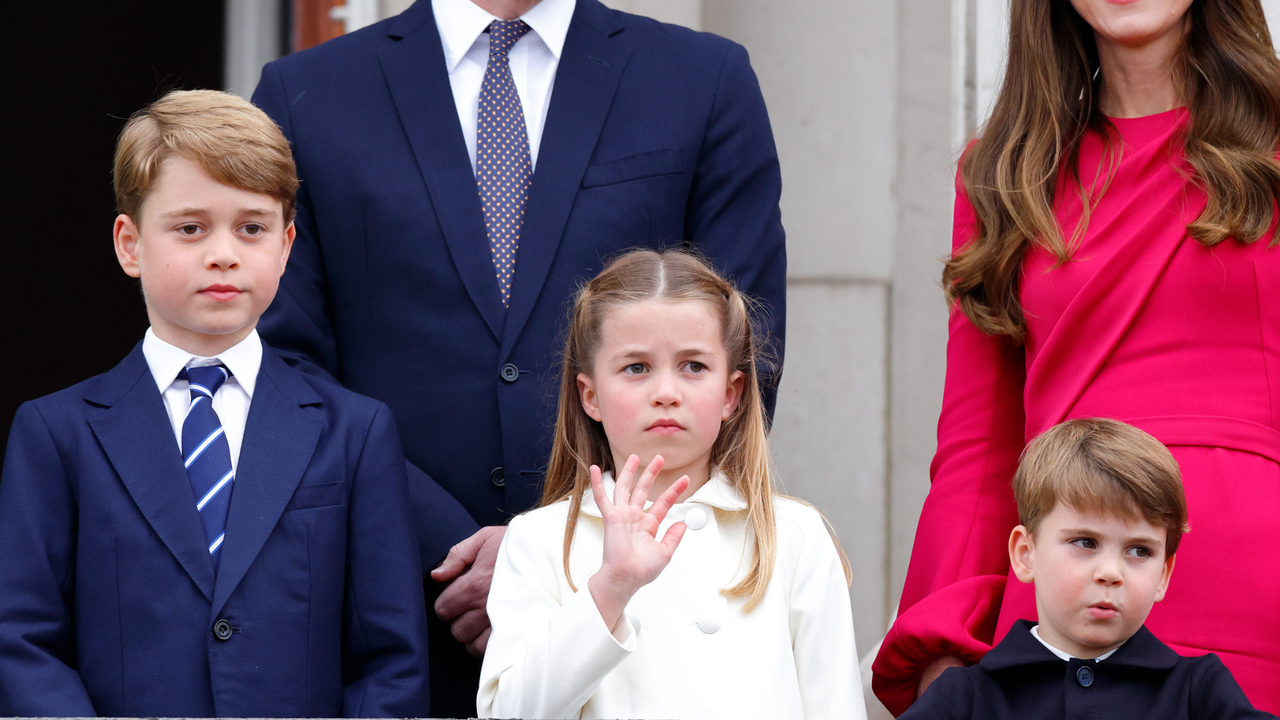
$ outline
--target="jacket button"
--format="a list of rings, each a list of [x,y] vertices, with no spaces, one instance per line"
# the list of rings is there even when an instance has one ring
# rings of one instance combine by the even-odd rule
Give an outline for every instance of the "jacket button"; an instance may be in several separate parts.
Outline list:
[[[513,383],[519,378],[519,370],[514,364],[508,363],[503,365],[500,372],[500,376],[502,380],[508,383]]]
[[[701,631],[706,634],[715,634],[721,627],[721,623],[719,618],[713,615],[708,615],[698,620],[696,624]]]
[[[1088,687],[1091,686],[1094,680],[1094,673],[1088,666],[1081,666],[1077,672],[1077,679],[1080,685],[1084,687]]]
[[[213,631],[216,638],[221,641],[225,641],[230,639],[233,633],[233,629],[230,623],[225,619],[219,619],[213,626]]]
[[[492,470],[489,478],[492,485],[500,488],[505,486],[505,473],[503,467],[497,467]]]
[[[708,518],[706,511],[699,507],[694,507],[687,512],[684,521],[689,529],[694,530],[700,530],[706,525]]]

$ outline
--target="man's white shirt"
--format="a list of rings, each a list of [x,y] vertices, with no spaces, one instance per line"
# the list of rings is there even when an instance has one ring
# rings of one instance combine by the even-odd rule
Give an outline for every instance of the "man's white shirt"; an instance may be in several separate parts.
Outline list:
[[[559,61],[577,0],[542,0],[520,18],[532,29],[513,45],[508,55],[511,72],[524,113],[532,167],[536,169],[541,140]],[[498,19],[469,0],[432,0],[432,8],[442,43],[447,70],[465,142],[474,173],[476,169],[478,109],[479,96],[489,56],[489,36],[486,30],[493,21]]]
[[[240,342],[213,358],[201,357],[183,350],[161,339],[149,327],[143,340],[143,353],[163,400],[179,449],[181,445],[182,426],[190,406],[189,382],[176,376],[185,368],[224,364],[232,375],[214,395],[211,406],[218,416],[228,443],[233,472],[237,468],[239,455],[250,405],[263,354],[262,343],[255,329]]]

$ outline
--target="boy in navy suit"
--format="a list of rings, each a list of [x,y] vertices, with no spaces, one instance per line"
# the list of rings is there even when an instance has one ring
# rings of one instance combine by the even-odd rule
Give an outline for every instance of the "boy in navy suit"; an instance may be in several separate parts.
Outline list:
[[[389,410],[381,404],[288,368],[258,337],[254,326],[274,296],[292,244],[296,174],[288,143],[272,120],[246,102],[223,92],[173,92],[129,120],[117,145],[114,180],[119,213],[114,230],[116,254],[126,274],[140,278],[151,327],[134,351],[110,372],[22,406],[13,425],[0,486],[0,716],[415,716],[427,712],[426,630],[418,546],[412,523],[403,455]]]
[[[947,669],[900,718],[981,718],[1030,720],[1092,717],[1182,719],[1275,718],[1253,707],[1218,656],[1181,657],[1142,626],[1154,603],[1164,598],[1188,515],[1178,465],[1166,448],[1143,431],[1115,420],[1076,419],[1051,428],[1028,445],[1012,482],[1021,524],[1010,534],[1009,549],[1013,570],[1020,581],[1034,584],[1039,623],[1019,619],[1001,642],[972,667]]]

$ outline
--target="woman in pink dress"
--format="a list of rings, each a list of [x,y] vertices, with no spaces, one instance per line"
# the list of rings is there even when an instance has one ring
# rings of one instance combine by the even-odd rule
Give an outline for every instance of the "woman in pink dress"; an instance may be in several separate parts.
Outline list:
[[[1280,713],[1280,250],[1277,245],[1276,201],[1280,194],[1280,70],[1258,0],[1014,0],[1008,71],[990,121],[960,162],[952,256],[943,274],[952,311],[944,398],[930,493],[922,512],[899,612],[873,667],[875,692],[890,710],[900,714],[946,666],[975,663],[1020,618],[1035,619],[1034,591],[1010,575],[1006,542],[1018,518],[1009,483],[1024,442],[1067,418],[1098,416],[1125,420],[1169,445],[1184,474],[1192,531],[1184,538],[1168,595],[1152,612],[1146,625],[1162,640],[1183,654],[1217,653],[1258,708]]]

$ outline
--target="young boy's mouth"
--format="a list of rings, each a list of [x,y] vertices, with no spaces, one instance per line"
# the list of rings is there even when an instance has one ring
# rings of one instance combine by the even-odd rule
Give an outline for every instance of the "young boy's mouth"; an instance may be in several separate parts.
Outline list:
[[[1117,608],[1110,603],[1102,602],[1093,605],[1089,607],[1090,616],[1096,619],[1110,619],[1118,616],[1119,612]]]
[[[234,286],[226,285],[211,285],[201,290],[200,294],[204,295],[218,301],[224,301],[232,299],[238,296],[242,291]]]

